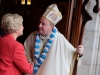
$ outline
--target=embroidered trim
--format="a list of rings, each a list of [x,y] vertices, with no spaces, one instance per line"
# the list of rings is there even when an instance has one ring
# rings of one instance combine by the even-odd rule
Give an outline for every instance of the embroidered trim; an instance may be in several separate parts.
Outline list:
[[[55,26],[54,29],[53,28],[51,35],[50,33],[50,37],[47,41],[47,43],[43,50],[42,54],[40,56],[40,50],[39,52],[40,44],[41,41],[39,36],[41,35],[38,33],[36,34],[36,38],[34,48],[35,49],[34,54],[34,58],[36,59],[36,63],[34,65],[34,74],[36,74],[39,68],[42,64],[46,58],[46,56],[48,52],[49,51],[55,37],[56,31],[57,33],[57,28]]]

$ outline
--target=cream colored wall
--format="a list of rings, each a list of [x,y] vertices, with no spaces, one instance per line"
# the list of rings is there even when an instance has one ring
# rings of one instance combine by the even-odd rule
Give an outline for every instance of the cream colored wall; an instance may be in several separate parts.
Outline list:
[[[87,11],[89,12],[93,19],[94,20],[89,21],[86,23],[84,35],[83,40],[83,45],[85,49],[84,54],[82,60],[81,66],[79,67],[78,68],[78,74],[76,75],[100,75],[100,16],[96,13],[93,12],[93,7],[94,7],[96,3],[95,0],[89,0],[89,1],[86,7]]]

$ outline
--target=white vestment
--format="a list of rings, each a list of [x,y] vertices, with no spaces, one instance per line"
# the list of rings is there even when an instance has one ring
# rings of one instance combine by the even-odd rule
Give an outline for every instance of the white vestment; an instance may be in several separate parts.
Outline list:
[[[73,56],[75,53],[75,49],[66,39],[60,32],[57,32],[55,36],[55,38],[52,45],[51,46],[50,51],[48,53],[46,58],[43,63],[40,67],[38,71],[35,75],[70,75],[71,70],[71,66],[73,62],[74,63],[73,61],[72,63]],[[30,34],[26,40],[24,44],[25,48],[25,53],[29,61],[32,61],[31,56],[33,55],[29,55],[32,54],[32,52],[34,53],[34,51],[32,51],[30,50],[34,50],[35,37],[36,33],[37,32],[34,32]],[[42,52],[43,43],[41,40],[40,49]]]

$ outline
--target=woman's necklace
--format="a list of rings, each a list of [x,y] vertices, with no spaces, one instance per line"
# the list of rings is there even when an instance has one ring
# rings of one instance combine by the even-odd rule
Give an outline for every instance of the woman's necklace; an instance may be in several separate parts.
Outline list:
[[[57,28],[55,26],[54,29],[53,28],[51,35],[50,33],[50,38],[48,39],[46,44],[41,54],[40,53],[40,42],[41,42],[40,38],[40,34],[38,34],[40,33],[36,34],[36,38],[34,48],[35,49],[34,53],[34,57],[36,61],[34,65],[34,74],[36,74],[39,68],[42,64],[46,58],[48,51],[49,51],[55,37],[56,31],[57,33]]]

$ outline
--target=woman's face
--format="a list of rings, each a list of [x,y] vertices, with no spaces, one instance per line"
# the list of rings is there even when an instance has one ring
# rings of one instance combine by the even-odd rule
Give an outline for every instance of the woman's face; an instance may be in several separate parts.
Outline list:
[[[23,32],[24,28],[22,22],[21,25],[19,29],[19,30],[16,31],[17,35],[19,36],[23,35]]]
[[[40,34],[46,36],[44,35],[48,35],[51,31],[52,33],[53,25],[50,25],[50,23],[46,18],[42,17],[40,20],[40,22],[38,26],[38,30]]]

